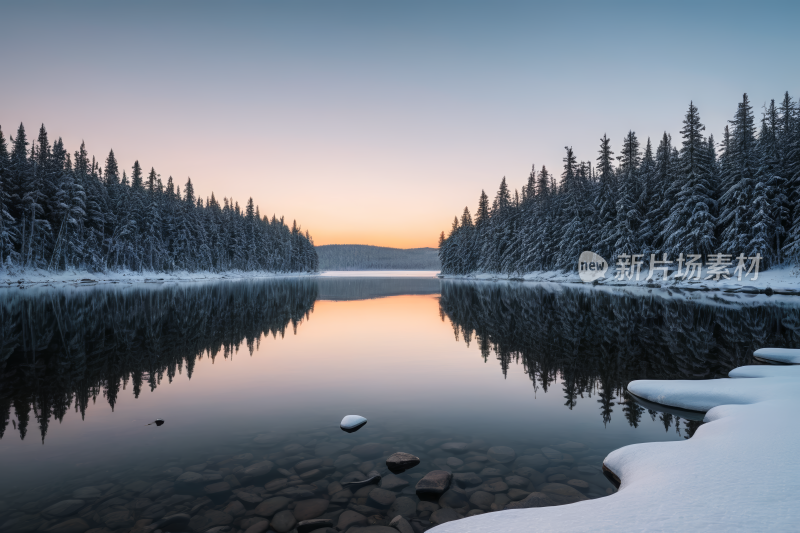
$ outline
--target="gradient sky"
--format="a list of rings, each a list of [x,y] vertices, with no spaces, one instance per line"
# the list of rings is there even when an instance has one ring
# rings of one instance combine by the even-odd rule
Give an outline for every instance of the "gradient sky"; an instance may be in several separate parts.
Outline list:
[[[23,121],[32,137],[42,122],[52,137],[61,135],[71,152],[85,139],[89,152],[104,160],[111,147],[128,173],[134,160],[183,184],[190,175],[199,196],[233,197],[242,204],[251,195],[264,214],[282,214],[309,229],[317,244],[355,243],[402,247],[436,246],[438,235],[467,204],[473,212],[482,187],[493,196],[503,175],[515,189],[525,182],[532,163],[559,172],[565,144],[573,146],[579,159],[596,159],[599,139],[606,132],[618,153],[623,135],[631,128],[644,140],[667,131],[677,136],[690,99],[697,105],[708,132],[718,138],[744,92],[749,93],[756,112],[772,98],[800,94],[800,71],[797,67],[799,2],[450,2],[128,2],[0,2],[0,124],[6,137]]]

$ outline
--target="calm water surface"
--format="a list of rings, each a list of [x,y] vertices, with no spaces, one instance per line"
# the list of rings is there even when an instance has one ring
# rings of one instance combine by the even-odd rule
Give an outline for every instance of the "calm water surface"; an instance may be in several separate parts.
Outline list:
[[[191,520],[172,529],[198,532],[222,525],[241,532],[267,518],[277,532],[293,527],[288,517],[330,517],[337,523],[345,509],[358,511],[377,525],[402,512],[421,530],[442,519],[498,509],[533,492],[544,491],[554,504],[604,496],[614,490],[599,471],[606,453],[635,442],[688,439],[701,423],[641,407],[623,393],[629,380],[645,378],[699,379],[720,376],[735,366],[751,363],[752,350],[765,346],[798,346],[800,303],[785,297],[718,296],[506,283],[441,281],[426,273],[415,276],[369,277],[349,276],[182,284],[0,289],[0,417],[0,531],[143,531],[152,522],[176,513],[189,513]],[[419,504],[413,488],[422,475],[437,468],[458,474],[443,501]],[[393,493],[382,505],[368,494],[374,488],[345,490],[338,484],[374,471],[385,477],[382,484]],[[419,455],[422,464],[396,477],[386,471],[384,459],[396,450]],[[340,431],[337,424],[346,413],[364,415],[369,423],[353,435]],[[267,460],[274,466],[266,474],[248,475],[249,465]],[[260,501],[285,496],[283,507],[266,512]],[[431,514],[438,506],[454,508],[455,515]],[[197,472],[202,479],[188,483],[185,472]],[[146,425],[159,417],[165,425]]]

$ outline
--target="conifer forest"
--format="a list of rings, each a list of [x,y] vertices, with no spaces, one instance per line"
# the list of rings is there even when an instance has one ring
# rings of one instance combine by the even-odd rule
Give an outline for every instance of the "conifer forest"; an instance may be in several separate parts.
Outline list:
[[[753,258],[760,253],[762,269],[800,263],[800,119],[797,105],[787,92],[779,102],[773,100],[764,106],[759,125],[746,93],[718,141],[709,132],[707,136],[697,107],[690,102],[677,143],[666,131],[659,139],[640,139],[635,132],[629,130],[616,157],[607,134],[601,137],[596,162],[579,160],[571,147],[567,147],[560,176],[544,167],[532,169],[522,191],[511,191],[504,177],[492,201],[482,191],[474,219],[467,208],[455,219],[448,235],[440,235],[440,255],[443,273],[457,275],[483,272],[508,274],[557,270],[576,270],[581,251],[593,251],[614,265],[619,256],[638,254],[674,259],[681,254],[700,254],[705,259],[717,253]]]
[[[97,272],[125,270],[163,272],[178,270],[191,272],[204,271],[220,272],[229,270],[287,272],[317,271],[318,261],[312,238],[293,221],[291,229],[282,218],[262,216],[251,197],[244,208],[228,197],[220,203],[213,194],[204,200],[196,195],[190,178],[182,188],[170,176],[165,183],[152,167],[148,173],[136,160],[129,174],[120,168],[112,149],[103,164],[88,155],[84,142],[71,156],[60,138],[50,143],[44,124],[40,128],[38,138],[30,142],[21,123],[15,135],[7,141],[0,129],[0,268],[11,273],[27,269],[45,269],[49,271],[76,269]]]

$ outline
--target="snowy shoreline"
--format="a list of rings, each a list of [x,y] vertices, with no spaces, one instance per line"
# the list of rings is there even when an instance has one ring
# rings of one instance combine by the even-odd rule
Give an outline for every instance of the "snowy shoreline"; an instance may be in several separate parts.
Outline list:
[[[545,271],[537,271],[524,274],[497,274],[481,273],[465,275],[439,275],[440,279],[451,280],[500,281],[551,283],[607,287],[638,287],[650,289],[674,289],[692,291],[719,291],[729,293],[800,295],[800,269],[785,267],[760,272],[757,280],[750,279],[752,275],[739,279],[704,280],[708,272],[704,269],[699,280],[688,280],[660,279],[660,272],[647,282],[648,270],[643,270],[638,279],[616,280],[614,268],[609,269],[605,277],[591,283],[583,282],[577,272]]]
[[[197,282],[202,281],[257,279],[294,277],[308,277],[320,275],[317,273],[293,272],[287,273],[281,273],[262,271],[253,271],[199,272],[175,271],[170,273],[145,271],[141,272],[127,270],[91,273],[87,271],[74,270],[59,272],[50,272],[39,269],[29,269],[18,273],[0,272],[0,288],[67,285],[85,285],[133,283]]]
[[[795,415],[800,406],[800,366],[743,366],[730,371],[728,379],[681,381],[638,380],[628,384],[631,392],[650,401],[680,409],[706,412],[704,422],[692,438],[684,441],[635,444],[618,449],[607,456],[603,464],[621,480],[619,492],[605,498],[552,507],[512,510],[486,514],[444,524],[433,529],[437,533],[518,533],[534,531],[563,532],[663,531],[794,531],[800,518],[800,510],[795,501],[800,485],[800,460],[795,449],[800,427]]]

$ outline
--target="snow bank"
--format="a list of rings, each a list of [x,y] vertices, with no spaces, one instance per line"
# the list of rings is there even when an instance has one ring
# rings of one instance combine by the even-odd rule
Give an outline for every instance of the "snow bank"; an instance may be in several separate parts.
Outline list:
[[[762,348],[754,352],[754,356],[758,359],[764,360],[768,362],[774,362],[788,364],[800,364],[800,349],[768,348]]]
[[[175,271],[170,273],[145,271],[141,272],[125,270],[96,273],[74,270],[59,272],[51,272],[39,269],[28,269],[17,273],[0,270],[0,289],[4,286],[25,286],[63,284],[124,283],[151,283],[185,281],[199,281],[233,279],[247,279],[317,275],[310,273],[280,273],[261,271],[228,271],[220,273],[212,272],[197,272]]]
[[[730,372],[732,378],[703,381],[633,381],[628,388],[640,397],[681,408],[706,411],[705,422],[691,439],[681,442],[650,443],[627,446],[610,453],[603,463],[622,479],[620,490],[612,496],[563,506],[495,512],[444,524],[433,529],[435,533],[593,532],[646,531],[650,532],[797,531],[800,526],[800,508],[796,501],[800,488],[800,455],[797,450],[800,428],[796,414],[800,408],[800,367],[782,366],[745,366]]]
[[[663,280],[659,271],[650,282],[646,281],[648,270],[643,268],[638,280],[634,279],[617,280],[615,269],[610,267],[604,278],[598,279],[597,285],[614,287],[637,286],[652,288],[658,287],[691,290],[751,293],[774,292],[779,294],[800,295],[800,271],[796,268],[775,268],[758,274],[758,279],[752,280],[752,275],[744,276],[741,281],[735,278],[717,281],[704,279],[708,274],[707,269],[702,269],[701,278],[686,281],[670,279]],[[481,273],[464,276],[441,275],[445,279],[507,280],[539,282],[584,284],[577,272],[545,271],[537,271],[522,275],[492,274]]]

